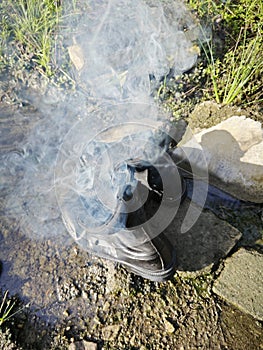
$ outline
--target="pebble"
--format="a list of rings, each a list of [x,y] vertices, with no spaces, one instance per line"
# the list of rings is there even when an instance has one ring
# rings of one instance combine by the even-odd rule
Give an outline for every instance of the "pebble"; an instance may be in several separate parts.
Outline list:
[[[84,341],[80,341],[72,343],[69,345],[68,350],[97,350],[98,348],[96,343],[83,340]]]
[[[173,333],[175,331],[174,327],[171,322],[169,322],[166,318],[164,321],[165,330],[169,333]]]
[[[102,330],[103,338],[106,340],[114,340],[117,336],[120,330],[121,326],[119,325],[111,325],[104,327]]]

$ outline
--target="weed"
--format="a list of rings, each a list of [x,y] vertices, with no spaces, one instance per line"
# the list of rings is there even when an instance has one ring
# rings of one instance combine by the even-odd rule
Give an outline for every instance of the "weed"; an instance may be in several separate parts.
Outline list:
[[[32,58],[32,62],[35,62],[37,66],[44,70],[47,75],[51,75],[52,46],[56,28],[58,27],[59,21],[60,8],[54,0],[39,0],[29,1],[19,0],[15,2],[9,2],[11,12],[10,21],[10,28],[15,40],[20,44],[21,50]]]
[[[77,7],[77,0],[73,0],[69,3],[65,3],[59,0],[7,0],[0,2],[0,72],[4,72],[11,75],[16,82],[28,85],[33,81],[40,85],[51,83],[58,87],[64,87],[71,89],[75,87],[75,80],[71,75],[71,64],[68,53],[64,46],[61,33],[62,20],[67,16],[75,19],[81,14]]]
[[[223,7],[223,2],[221,2],[210,0],[188,0],[188,2],[189,6],[195,10],[199,18],[211,18],[213,23],[213,19],[221,14]]]
[[[220,60],[214,58],[212,44],[213,43],[208,40],[204,43],[204,42],[200,40],[200,45],[202,48],[208,63],[208,65],[206,69],[206,73],[210,76],[212,82],[214,95],[215,99],[217,103],[220,103],[219,89],[218,84],[218,79],[220,72]],[[201,29],[202,31],[202,26]]]
[[[209,80],[207,83],[208,88],[205,92],[206,97],[210,98],[214,97],[217,103],[228,104],[234,103],[243,105],[257,103],[262,101],[261,89],[262,83],[263,63],[262,58],[262,30],[261,25],[263,18],[263,7],[262,3],[255,0],[242,0],[238,3],[229,1],[223,2],[208,0],[204,1],[198,0],[190,0],[189,2],[198,13],[206,18],[214,13],[212,19],[214,36],[210,41],[200,42],[206,62],[205,74],[209,77],[211,83],[209,89]],[[217,53],[215,36],[217,35],[214,23],[218,23],[218,18],[222,24],[220,29],[224,36],[224,44],[221,50],[221,55]]]
[[[15,302],[10,301],[12,300],[7,300],[8,292],[7,290],[4,294],[4,296],[1,304],[0,305],[0,326],[2,326],[4,322],[5,322],[12,317],[15,313],[11,314],[11,312],[15,305]]]
[[[181,75],[174,78],[165,78],[161,85],[156,93],[156,99],[162,102],[164,108],[171,116],[171,120],[175,120],[188,117],[192,110],[194,105],[200,102],[202,98],[202,87],[204,82],[206,78],[204,74],[204,70],[202,62],[198,62],[196,66],[186,73]]]
[[[260,91],[261,87],[256,84],[252,84],[253,80],[262,76],[263,71],[262,50],[262,38],[260,32],[253,38],[247,42],[246,30],[242,28],[240,34],[243,38],[243,42],[238,48],[239,41],[233,50],[226,54],[225,59],[225,66],[231,67],[226,73],[226,77],[225,86],[223,90],[222,103],[225,104],[229,104],[233,102],[245,102],[245,97],[243,100],[242,97],[249,93],[250,97],[256,102],[260,102]]]
[[[56,1],[50,0],[20,0],[14,1],[8,0],[0,3],[1,16],[0,20],[1,24],[0,35],[0,48],[2,59],[2,66],[4,62],[3,57],[9,47],[13,48],[11,55],[16,57],[16,60],[21,60],[26,68],[35,68],[47,76],[52,75],[52,70],[55,64],[53,57],[55,57],[53,50],[55,46],[57,31],[61,16],[61,7]]]

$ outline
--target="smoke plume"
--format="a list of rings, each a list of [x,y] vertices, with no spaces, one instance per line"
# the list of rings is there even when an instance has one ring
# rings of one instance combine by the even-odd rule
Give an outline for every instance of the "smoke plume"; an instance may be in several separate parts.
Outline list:
[[[167,117],[157,105],[152,96],[161,79],[167,75],[178,75],[188,70],[195,64],[197,57],[196,43],[200,35],[199,28],[192,15],[181,1],[117,0],[87,0],[82,7],[82,13],[77,16],[66,16],[61,34],[64,39],[65,46],[78,48],[79,57],[82,61],[78,69],[74,68],[79,90],[74,95],[51,88],[46,95],[32,100],[40,113],[39,118],[25,127],[26,116],[21,112],[16,115],[16,128],[23,130],[21,137],[14,140],[1,154],[1,166],[2,187],[5,198],[5,215],[15,217],[21,230],[25,233],[36,238],[45,238],[59,235],[66,229],[85,249],[95,249],[98,237],[108,245],[108,236],[115,245],[119,245],[113,234],[122,231],[125,237],[125,226],[127,215],[119,200],[126,191],[135,192],[138,181],[129,169],[129,161],[136,159],[156,165],[166,155],[163,145],[164,133],[170,134],[167,128]],[[165,158],[166,167],[173,169],[172,161]],[[167,225],[174,213],[170,213],[164,220]],[[177,175],[176,171],[171,170],[171,174]]]

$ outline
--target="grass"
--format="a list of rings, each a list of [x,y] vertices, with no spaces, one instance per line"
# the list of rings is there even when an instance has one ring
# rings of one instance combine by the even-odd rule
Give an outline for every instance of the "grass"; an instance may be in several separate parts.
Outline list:
[[[12,300],[7,300],[8,292],[7,290],[4,294],[3,300],[2,301],[0,305],[0,327],[8,320],[13,316],[14,316],[16,312],[15,313],[11,313],[15,305],[15,302],[10,301]]]
[[[261,26],[263,19],[263,4],[254,0],[242,0],[238,2],[227,1],[222,6],[222,2],[208,1],[201,1],[203,5],[198,9],[198,3],[200,6],[200,1],[190,0],[191,5],[197,9],[202,16],[211,16],[212,10],[216,13],[212,20],[218,21],[220,18],[221,26],[221,31],[225,31],[225,38],[224,47],[221,51],[222,58],[217,52],[216,46],[212,40],[201,44],[207,64],[206,69],[206,73],[209,78],[211,83],[209,89],[209,80],[207,98],[214,98],[217,102],[225,105],[232,104],[244,105],[262,102],[261,88],[262,84],[263,65],[262,56],[263,32]],[[212,31],[216,34],[216,28]]]
[[[36,63],[36,66],[44,70],[47,75],[51,75],[52,51],[52,46],[56,29],[59,23],[59,16],[60,8],[55,1],[47,0],[41,0],[29,1],[19,0],[16,2],[12,2],[11,5],[13,18],[11,19],[14,25],[12,29],[15,40],[21,44],[27,54],[32,57],[32,61]]]
[[[227,106],[232,105],[244,107],[251,104],[254,111],[260,111],[262,107],[262,99],[263,71],[262,62],[263,32],[261,26],[263,22],[263,4],[254,0],[188,0],[187,2],[199,19],[201,32],[199,44],[201,51],[196,64],[189,72],[173,79],[165,79],[156,94],[173,116],[173,119],[187,118],[197,104],[203,101],[214,100],[219,104]]]
[[[51,76],[55,70],[54,51],[55,49],[59,23],[61,18],[61,7],[58,2],[51,0],[7,0],[0,3],[0,52],[1,56],[0,61],[0,69],[10,64],[10,57],[14,58],[12,62],[22,61],[24,68],[30,69],[36,69],[46,76]]]
[[[258,77],[262,77],[263,72],[262,47],[262,33],[259,32],[255,37],[247,41],[246,34],[246,29],[242,28],[240,33],[243,43],[238,42],[236,47],[225,56],[225,62],[226,66],[230,67],[226,73],[226,84],[223,90],[222,103],[225,104],[245,102],[244,103],[262,102],[261,93],[261,89],[262,87],[260,83],[254,83]],[[240,50],[238,50],[238,44],[240,44]]]
[[[217,80],[219,76],[220,68],[220,60],[214,58],[213,49],[210,40],[207,40],[204,44],[203,41],[200,41],[200,45],[203,50],[204,53],[208,63],[208,65],[206,69],[206,73],[210,76],[213,88],[214,96],[217,103],[220,103],[220,97],[218,85]],[[204,36],[206,35],[203,32]],[[201,29],[202,31],[202,27],[200,27]]]
[[[195,73],[190,76],[177,79],[171,83],[165,79],[157,94],[162,100],[168,99],[168,106],[171,101],[171,109],[180,114],[185,101],[188,105],[196,103],[195,95],[203,94],[203,99],[214,99],[217,103],[242,105],[258,103],[262,102],[261,87],[263,83],[262,44],[263,2],[255,0],[188,0],[189,6],[196,12],[202,23],[212,28],[212,36],[211,41],[201,42],[202,54],[199,61],[203,61],[203,65],[199,62]],[[77,12],[77,1],[73,0],[70,4],[57,0],[5,0],[0,3],[0,70],[21,71],[36,71],[48,78],[61,84],[68,82],[69,86],[75,83],[69,72],[70,58],[59,37],[59,29],[64,15],[70,16]],[[58,53],[63,57],[59,64],[55,61]],[[179,99],[173,97],[180,94]],[[221,40],[221,44],[217,43]]]
[[[72,0],[69,2],[63,2],[60,0],[5,0],[0,3],[0,73],[6,73],[13,78],[16,82],[26,85],[30,84],[30,80],[35,81],[40,76],[39,83],[45,86],[49,83],[68,89],[74,89],[76,82],[73,74],[72,76],[71,63],[68,51],[64,44],[61,32],[67,29],[62,27],[62,23],[65,18],[75,20],[82,13],[78,8],[78,0]]]

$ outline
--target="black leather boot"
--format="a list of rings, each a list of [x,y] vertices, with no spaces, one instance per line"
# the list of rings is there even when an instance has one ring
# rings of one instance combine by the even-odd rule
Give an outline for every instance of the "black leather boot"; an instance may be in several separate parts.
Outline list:
[[[76,241],[85,249],[96,255],[122,264],[131,272],[150,280],[159,282],[164,281],[172,277],[175,271],[176,255],[175,248],[164,234],[162,229],[163,225],[162,220],[166,220],[166,212],[170,213],[174,218],[174,214],[182,201],[185,197],[186,191],[186,187],[185,182],[181,176],[171,177],[171,183],[167,185],[174,187],[167,193],[173,193],[175,196],[164,196],[162,179],[155,167],[147,164],[136,163],[131,165],[129,169],[133,177],[137,178],[137,186],[132,192],[128,185],[119,197],[118,205],[112,217],[98,231],[92,230],[93,235],[85,234],[79,237],[75,237]],[[158,218],[158,213],[162,205],[162,210]],[[105,235],[105,227],[109,233]],[[70,226],[65,223],[69,231]],[[152,220],[157,215],[157,220]],[[120,223],[126,227],[121,227]]]
[[[156,168],[145,163],[134,163],[130,165],[130,169],[139,180],[136,190],[132,193],[125,191],[122,199],[128,214],[126,224],[126,228],[128,234],[120,235],[120,241],[122,246],[117,251],[117,260],[128,268],[128,270],[136,274],[153,281],[164,281],[172,277],[175,271],[175,263],[176,259],[175,248],[162,232],[159,232],[155,225],[151,223],[151,217],[155,215],[161,205],[164,206],[164,210],[168,210],[168,205],[170,211],[177,208],[185,197],[186,191],[186,186],[182,177],[176,177],[177,181],[171,178],[172,183],[169,185],[178,187],[177,191],[171,191],[175,197],[164,198],[162,180],[159,173]],[[147,199],[143,203],[143,196],[148,191]],[[134,211],[134,207],[140,207]],[[166,218],[160,217],[161,220]]]

